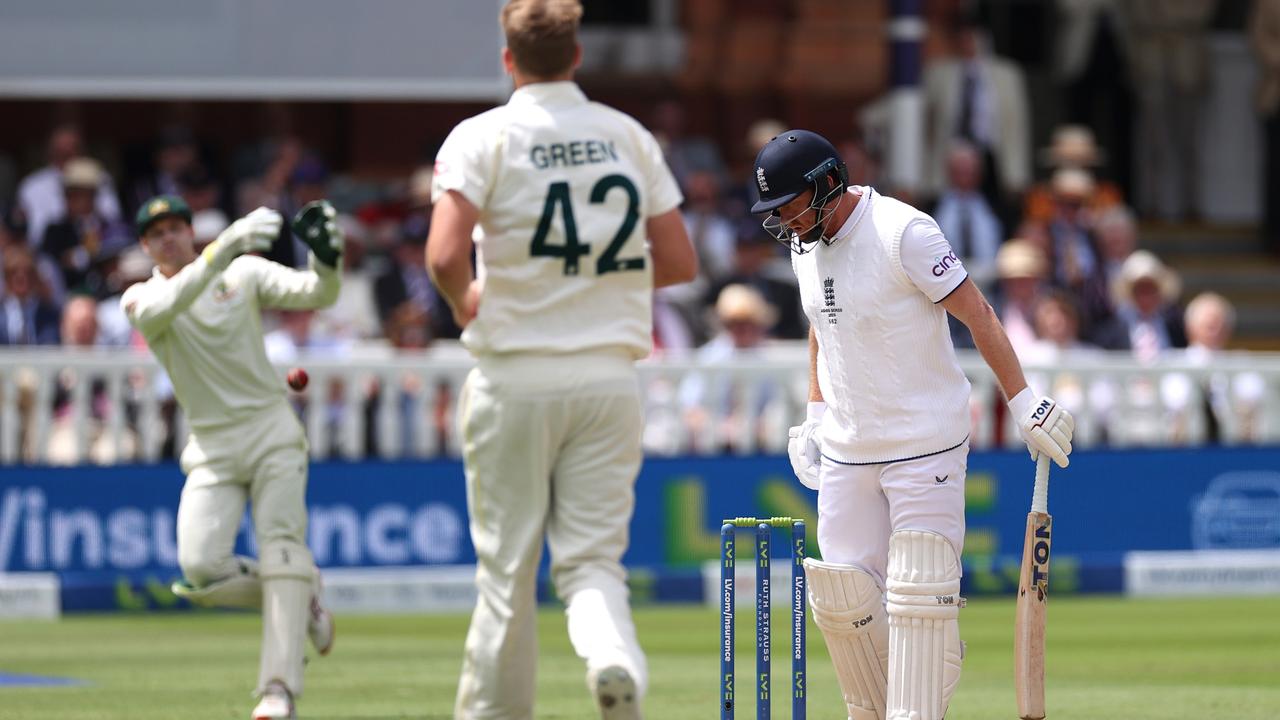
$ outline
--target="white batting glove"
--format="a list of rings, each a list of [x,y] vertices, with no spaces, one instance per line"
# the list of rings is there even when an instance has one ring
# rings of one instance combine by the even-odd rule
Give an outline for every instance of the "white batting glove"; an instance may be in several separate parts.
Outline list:
[[[211,266],[220,271],[226,268],[236,257],[249,252],[260,252],[269,249],[280,233],[283,220],[279,212],[263,207],[259,207],[231,225],[203,250],[202,255]]]
[[[1074,418],[1052,398],[1045,396],[1036,396],[1028,386],[1009,401],[1009,407],[1023,439],[1027,444],[1032,460],[1037,460],[1041,452],[1045,453],[1060,467],[1065,468],[1069,462],[1068,457],[1072,449],[1071,441],[1074,429]]]
[[[826,410],[826,402],[808,402],[806,410],[806,418],[803,424],[791,427],[788,432],[788,453],[793,470],[803,486],[818,491],[821,454],[819,432],[822,418]]]

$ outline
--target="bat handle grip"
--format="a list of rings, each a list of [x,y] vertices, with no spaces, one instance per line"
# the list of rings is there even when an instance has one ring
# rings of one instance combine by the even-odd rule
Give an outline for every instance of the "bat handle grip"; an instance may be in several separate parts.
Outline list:
[[[1041,452],[1037,460],[1035,478],[1031,508],[1031,512],[1047,513],[1049,471],[1051,460],[1046,453]]]

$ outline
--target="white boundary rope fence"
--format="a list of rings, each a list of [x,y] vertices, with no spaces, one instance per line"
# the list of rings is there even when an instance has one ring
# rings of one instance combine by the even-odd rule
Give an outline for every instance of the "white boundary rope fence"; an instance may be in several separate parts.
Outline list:
[[[45,349],[0,349],[0,464],[61,464],[154,461],[162,457],[167,440],[180,452],[187,431],[158,366],[146,352],[49,348]],[[1208,388],[1219,388],[1213,403],[1221,443],[1280,443],[1280,354],[1226,353],[1208,366],[1175,360],[1141,366],[1124,354],[1098,354],[1026,370],[1034,386],[1055,396],[1078,417],[1077,446],[1160,446],[1204,443],[1211,429]],[[306,394],[292,396],[306,426],[313,458],[422,458],[457,456],[461,447],[454,416],[457,393],[473,363],[461,346],[445,342],[424,352],[400,353],[377,348],[304,355],[296,363],[311,375]],[[807,393],[807,349],[803,343],[781,343],[728,364],[704,364],[691,357],[652,359],[640,363],[646,408],[646,450],[651,454],[785,452],[786,427],[802,419]],[[1014,446],[1015,430],[1003,417],[1003,404],[990,371],[975,353],[961,353],[961,362],[972,383],[972,447]],[[279,367],[282,385],[288,367]]]

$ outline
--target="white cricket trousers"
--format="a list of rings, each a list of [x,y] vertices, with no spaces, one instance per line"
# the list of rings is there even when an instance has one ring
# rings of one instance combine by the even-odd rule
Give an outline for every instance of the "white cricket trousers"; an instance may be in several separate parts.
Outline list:
[[[272,548],[284,548],[286,561],[298,567],[281,569],[281,562],[274,557],[264,559],[262,576],[292,575],[305,584],[305,598],[309,601],[315,567],[306,548],[307,515],[305,501],[308,461],[306,440],[301,424],[287,403],[281,402],[247,422],[214,431],[193,432],[179,462],[186,477],[178,509],[177,530],[178,562],[188,583],[199,587],[244,574],[244,565],[252,569],[253,584],[258,582],[258,563],[234,555],[234,544],[245,511],[246,501],[250,500],[256,543],[260,553]],[[302,693],[303,655],[305,640],[305,616],[299,616],[297,607],[282,608],[267,597],[258,691],[273,679],[283,681],[296,696]]]
[[[569,637],[577,655],[585,660],[588,674],[619,664],[631,673],[642,693],[647,681],[646,662],[635,635],[621,558],[628,545],[628,530],[634,504],[634,484],[641,461],[641,410],[638,381],[632,359],[622,351],[565,356],[489,356],[480,358],[464,384],[459,410],[462,431],[471,535],[477,556],[478,599],[467,637],[455,711],[457,720],[527,720],[533,717],[536,657],[536,603],[537,577],[544,537],[551,555],[551,574],[557,594],[565,602]]]
[[[890,534],[898,530],[924,530],[936,533],[949,540],[958,559],[962,551],[965,530],[964,491],[969,446],[967,441],[958,447],[926,457],[883,464],[857,465],[839,464],[825,457],[821,460],[817,537],[823,561],[856,566],[873,575],[881,588],[886,587],[886,581]]]

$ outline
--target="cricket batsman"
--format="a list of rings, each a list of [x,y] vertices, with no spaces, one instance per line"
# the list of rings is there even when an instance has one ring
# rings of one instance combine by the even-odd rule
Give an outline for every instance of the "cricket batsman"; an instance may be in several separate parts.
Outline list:
[[[962,544],[964,537],[964,488],[969,442],[969,382],[958,364],[948,331],[947,312],[965,324],[1001,387],[1033,459],[1043,452],[1062,467],[1068,465],[1074,422],[1052,398],[1036,395],[1029,387],[1002,325],[930,216],[867,186],[849,186],[846,166],[829,141],[813,132],[792,129],[775,137],[759,151],[751,179],[760,195],[751,212],[766,214],[765,228],[790,248],[804,311],[810,322],[810,397],[806,422],[791,430],[788,451],[800,481],[818,490],[818,539],[823,561],[805,560],[811,607],[830,652],[851,720],[942,720],[959,679],[963,652],[958,626]]]
[[[141,245],[157,265],[151,279],[128,288],[121,300],[125,313],[168,374],[192,432],[179,462],[186,477],[177,517],[178,558],[184,579],[173,586],[175,594],[203,606],[261,609],[263,620],[263,640],[254,720],[296,718],[294,700],[303,690],[304,643],[308,634],[320,655],[330,652],[334,634],[333,619],[318,601],[319,575],[306,541],[307,444],[302,427],[286,401],[285,388],[265,355],[260,313],[263,308],[310,309],[331,305],[339,294],[343,237],[326,200],[310,204],[295,217],[291,228],[311,249],[310,270],[300,272],[246,253],[265,251],[280,234],[283,219],[278,212],[261,207],[233,223],[197,256],[188,205],[179,197],[163,195],[144,202],[135,219]],[[257,560],[232,554],[247,499],[250,503],[259,556]]]

